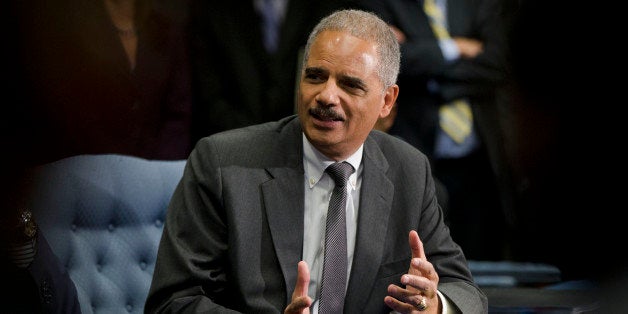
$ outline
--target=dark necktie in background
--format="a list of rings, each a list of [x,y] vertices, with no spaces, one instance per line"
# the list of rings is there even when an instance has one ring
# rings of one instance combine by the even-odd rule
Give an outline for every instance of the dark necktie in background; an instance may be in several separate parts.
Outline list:
[[[466,100],[460,99],[442,105],[439,109],[439,123],[442,130],[453,140],[458,144],[462,144],[472,131],[473,119],[472,112],[469,104]],[[451,39],[450,35],[446,27],[446,21],[442,11],[436,4],[434,0],[424,0],[423,8],[430,22],[431,28],[438,39]]]
[[[335,185],[329,204],[326,221],[324,263],[320,290],[319,313],[323,314],[334,313],[343,314],[344,298],[346,287],[348,262],[347,257],[346,209],[347,193],[346,183],[349,177],[354,171],[353,166],[346,162],[333,163],[324,170],[329,174],[334,181]]]
[[[274,0],[262,0],[262,9],[261,11],[263,19],[264,44],[266,49],[269,53],[274,53],[277,49],[278,44],[279,40],[280,20],[280,14],[278,9]]]

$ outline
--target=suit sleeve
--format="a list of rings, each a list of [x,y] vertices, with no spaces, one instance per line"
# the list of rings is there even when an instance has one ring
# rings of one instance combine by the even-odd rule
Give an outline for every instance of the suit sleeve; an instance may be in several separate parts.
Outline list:
[[[20,268],[13,264],[8,256],[2,256],[2,276],[5,287],[2,298],[3,310],[7,310],[22,313],[30,312],[37,313],[81,313],[79,302],[76,288],[66,269],[53,252],[41,231],[37,234],[36,247],[36,254],[28,267]]]
[[[462,250],[459,245],[454,242],[449,233],[449,229],[444,223],[442,211],[437,203],[434,182],[428,161],[424,158],[426,173],[425,195],[420,226],[418,227],[420,237],[423,242],[427,259],[434,265],[436,271],[439,275],[439,281],[438,290],[449,299],[449,305],[454,305],[463,313],[486,313],[488,309],[488,302],[486,296],[474,283]]]
[[[202,139],[190,155],[183,176],[174,193],[169,205],[150,290],[145,306],[146,313],[197,313],[201,312],[224,313],[237,313],[214,302],[214,300],[229,298],[224,293],[227,282],[225,261],[227,248],[227,233],[220,198],[221,192],[220,169],[216,154],[211,154],[211,144]]]

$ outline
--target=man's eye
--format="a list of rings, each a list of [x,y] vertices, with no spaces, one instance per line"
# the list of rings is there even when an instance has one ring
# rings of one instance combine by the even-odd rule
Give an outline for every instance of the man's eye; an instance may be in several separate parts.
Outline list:
[[[363,92],[366,90],[363,84],[362,85],[359,81],[351,80],[347,80],[342,82],[342,86],[344,86],[344,89],[354,92]]]
[[[352,89],[361,89],[361,86],[353,82],[345,82],[344,84],[347,88]]]
[[[322,81],[323,79],[320,75],[314,74],[306,74],[305,77],[308,81]]]

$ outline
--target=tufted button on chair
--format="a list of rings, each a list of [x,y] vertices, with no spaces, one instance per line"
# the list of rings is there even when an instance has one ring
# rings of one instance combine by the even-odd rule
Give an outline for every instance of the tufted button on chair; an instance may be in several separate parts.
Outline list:
[[[52,249],[66,267],[77,288],[82,313],[142,313],[150,285],[167,206],[174,189],[182,176],[185,160],[168,161],[150,160],[127,156],[109,154],[105,155],[83,155],[66,158],[40,167],[33,173],[33,194],[30,205],[40,228],[47,238]]]

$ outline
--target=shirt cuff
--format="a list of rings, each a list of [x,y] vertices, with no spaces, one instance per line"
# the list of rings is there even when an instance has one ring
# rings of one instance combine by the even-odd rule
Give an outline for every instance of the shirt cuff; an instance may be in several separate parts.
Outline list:
[[[449,62],[455,61],[456,60],[460,58],[460,51],[454,40],[450,39],[442,39],[444,40],[439,40],[439,45],[443,54],[444,59]]]

